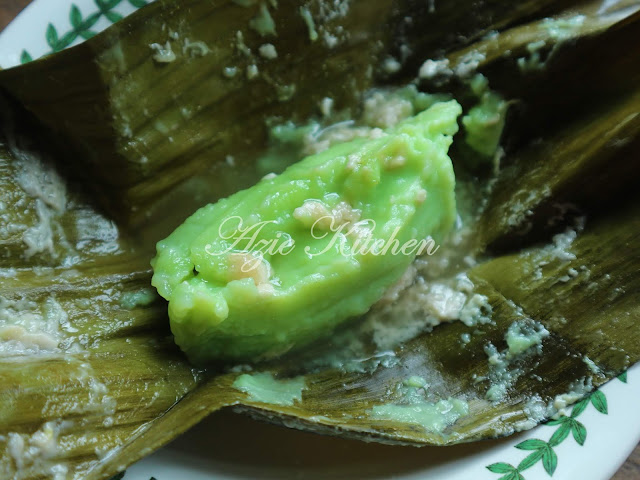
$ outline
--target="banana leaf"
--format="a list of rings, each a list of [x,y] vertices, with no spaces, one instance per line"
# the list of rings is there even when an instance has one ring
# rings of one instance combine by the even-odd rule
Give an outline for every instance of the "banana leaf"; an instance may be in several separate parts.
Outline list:
[[[390,15],[391,1],[377,2],[374,9],[369,2],[353,2],[346,15],[341,11],[329,13],[322,24],[323,31],[334,32],[338,24],[350,33],[337,49],[328,49],[321,41],[311,42],[297,2],[282,2],[270,12],[277,25],[277,34],[260,34],[249,26],[261,8],[259,4],[246,8],[231,1],[161,0],[149,5],[80,46],[2,73],[1,86],[30,110],[54,135],[80,152],[80,164],[69,166],[90,173],[87,178],[112,216],[136,224],[146,219],[159,199],[189,177],[200,174],[219,179],[221,175],[230,179],[200,193],[218,199],[258,180],[242,158],[243,151],[251,156],[266,140],[265,118],[294,113],[307,116],[316,109],[319,101],[327,95],[346,108],[353,103],[353,94],[369,86],[371,80],[367,72],[386,30],[382,26]],[[275,45],[280,60],[267,61],[258,54],[258,46],[268,42]],[[169,48],[176,58],[171,62],[157,62],[154,43]],[[238,168],[230,172],[223,161],[229,153],[238,158]],[[257,64],[260,76],[250,81],[247,68]],[[233,79],[224,75],[225,68],[238,69]],[[295,92],[290,99],[283,99],[283,92],[288,88]],[[188,193],[181,201],[194,196],[191,188]]]
[[[53,134],[50,141],[64,151],[71,148],[76,155],[65,155],[65,162],[74,176],[83,175],[102,207],[123,224],[135,226],[150,222],[157,231],[163,219],[167,226],[155,237],[159,239],[179,223],[184,215],[173,215],[172,205],[181,204],[186,212],[252,184],[259,178],[252,162],[267,137],[265,119],[279,116],[286,119],[304,119],[316,112],[319,100],[331,96],[337,108],[355,108],[360,92],[372,85],[375,64],[400,49],[405,54],[395,54],[413,75],[408,52],[425,58],[442,48],[460,45],[460,38],[471,39],[524,18],[553,11],[576,2],[547,0],[464,2],[480,15],[472,15],[457,2],[444,3],[431,13],[425,3],[417,0],[372,2],[362,0],[350,2],[348,8],[322,6],[322,2],[312,2],[310,8],[319,38],[312,42],[310,32],[298,10],[304,2],[283,0],[270,10],[278,35],[258,33],[250,24],[262,7],[258,1],[245,8],[230,0],[209,2],[194,0],[158,0],[83,44],[21,67],[0,72],[0,87],[21,103]],[[152,45],[169,46],[176,58],[173,62],[157,62]],[[267,60],[257,55],[259,45],[271,42],[279,53],[278,60]],[[261,75],[250,80],[247,68],[256,64]],[[233,155],[238,167],[230,170],[224,161],[227,155]],[[237,70],[233,78],[224,77],[225,67]],[[286,89],[295,90],[290,98],[283,101]],[[407,15],[417,20],[407,27]],[[200,50],[188,47],[199,41]]]
[[[291,406],[283,407],[255,401],[232,386],[239,373],[231,373],[213,378],[199,387],[131,443],[122,455],[100,467],[100,472],[111,472],[119,460],[135,461],[145,448],[154,448],[167,442],[168,433],[182,432],[214,411],[226,405],[273,423],[317,432],[386,443],[416,445],[446,445],[505,435],[529,428],[558,410],[545,410],[558,397],[575,389],[576,380],[595,388],[616,376],[640,359],[637,347],[640,336],[636,323],[640,312],[636,294],[640,285],[640,272],[637,267],[640,256],[640,203],[637,198],[611,216],[596,219],[570,247],[573,261],[558,257],[554,247],[541,246],[491,260],[471,270],[469,275],[481,293],[488,296],[493,310],[493,323],[480,327],[468,327],[459,322],[440,326],[430,333],[418,337],[396,351],[399,365],[355,374],[333,369],[304,375],[306,386],[301,401]],[[398,401],[397,383],[411,375],[424,375],[435,400],[464,395],[469,405],[469,414],[440,433],[428,432],[411,423],[372,419],[369,413],[374,406]],[[521,370],[504,400],[493,402],[486,400],[488,381],[490,366],[485,349],[489,342],[501,350],[506,347],[504,333],[516,318],[535,319],[548,329],[550,336],[544,341],[541,355],[526,358],[517,368]],[[300,373],[300,359],[293,358],[268,368],[286,378]],[[569,280],[564,279],[571,268],[581,273]],[[471,335],[471,341],[464,345],[459,338],[466,333]],[[532,421],[532,409],[541,411]],[[536,275],[537,269],[544,269],[544,275]]]
[[[576,388],[576,381],[596,387],[638,360],[637,300],[638,278],[638,202],[622,199],[612,215],[594,210],[584,233],[571,244],[573,260],[559,259],[548,245],[487,261],[468,272],[479,292],[490,298],[493,323],[471,328],[459,322],[443,325],[397,348],[398,365],[351,373],[331,368],[303,370],[304,361],[294,357],[260,367],[283,378],[304,376],[306,387],[299,402],[287,407],[257,402],[232,385],[240,374],[193,370],[174,347],[167,328],[166,306],[149,291],[149,246],[129,237],[94,205],[94,199],[121,212],[119,219],[146,216],[145,205],[170,191],[172,203],[181,198],[178,183],[187,177],[206,178],[202,185],[214,192],[197,199],[202,203],[251,181],[250,153],[261,149],[264,115],[308,116],[313,102],[254,103],[255,111],[234,112],[237,124],[229,122],[229,147],[202,144],[200,167],[176,156],[157,157],[150,147],[147,168],[124,156],[124,142],[114,128],[112,98],[104,95],[118,89],[119,74],[107,75],[98,61],[91,74],[102,94],[84,90],[90,98],[104,97],[89,116],[72,78],[92,51],[82,47],[0,76],[0,82],[44,124],[85,154],[92,147],[94,156],[74,157],[95,167],[89,190],[99,188],[89,199],[76,182],[67,185],[64,206],[52,187],[61,188],[54,169],[29,161],[28,146],[16,141],[2,154],[0,201],[10,207],[3,212],[2,227],[23,226],[18,230],[0,227],[0,277],[1,315],[11,314],[12,302],[24,302],[31,315],[55,319],[61,326],[49,334],[60,341],[54,346],[44,337],[28,337],[40,344],[37,356],[0,356],[0,474],[4,477],[40,478],[53,472],[70,478],[105,479],[174,438],[213,411],[229,406],[286,426],[388,443],[445,445],[503,435],[531,427],[554,411],[546,408],[553,399]],[[470,411],[441,432],[430,432],[413,424],[372,418],[369,412],[376,406],[398,402],[397,384],[412,374],[429,379],[431,400],[459,397],[468,402]],[[542,344],[542,354],[523,366],[504,399],[492,403],[485,398],[490,384],[475,379],[492,376],[485,349],[489,342],[500,351],[505,348],[505,332],[515,318],[526,318],[542,323],[551,334]],[[488,15],[466,27],[470,35],[555,10],[560,2],[524,2],[513,5],[494,1],[481,7]],[[111,45],[103,61],[117,66],[116,39],[129,36],[155,43],[163,22],[142,24],[149,7],[89,45]],[[37,90],[39,65],[51,65],[61,59],[51,75],[67,79],[67,106],[72,97],[78,103],[67,124],[59,121],[64,95],[52,103]],[[239,170],[248,170],[246,181],[220,174],[212,181],[201,173],[227,153],[227,147],[248,153]],[[172,65],[160,66],[131,42],[131,55],[138,53],[140,72],[163,68],[169,82]],[[576,123],[558,135],[558,140],[582,132],[578,118],[590,109],[597,115],[600,104],[570,113]],[[635,105],[633,96],[624,97],[605,113],[611,121]],[[220,17],[226,22],[245,14],[245,25],[256,11],[225,4],[229,17]],[[330,87],[329,76],[317,84],[312,79],[304,88],[322,98]],[[77,164],[58,154],[54,166],[72,177]],[[218,129],[229,116],[232,101],[224,108],[210,110]],[[305,24],[276,22],[281,39],[286,24],[308,39]],[[167,1],[153,9],[166,9],[167,23],[182,11]],[[262,132],[245,151],[242,143],[251,126]],[[601,157],[601,149],[586,149],[581,166]],[[296,55],[304,55],[308,47],[285,41],[277,49],[300,48]],[[129,202],[124,209],[108,200],[115,191]],[[45,196],[30,187],[27,173],[40,180]],[[554,184],[555,169],[546,169],[539,182]],[[235,86],[236,98],[248,94],[244,79]],[[187,202],[172,210],[183,217],[193,207]],[[290,71],[310,71],[308,56]],[[173,103],[160,96],[155,115]],[[550,96],[556,96],[555,82],[543,83]],[[435,36],[423,43],[425,51],[436,47]],[[31,83],[32,89],[20,89],[18,78]],[[410,301],[411,286],[398,302]],[[566,200],[580,202],[570,188]],[[468,333],[471,341],[463,345],[459,339]],[[356,65],[372,64],[373,55]],[[175,176],[183,161],[186,173]],[[189,83],[173,88],[188,91]],[[191,126],[200,131],[205,121]],[[346,72],[337,68],[335,79]],[[206,2],[189,2],[191,8]],[[575,179],[583,173],[575,167]]]
[[[428,91],[436,90],[455,91],[456,97],[465,98],[470,78],[478,71],[488,77],[490,88],[510,100],[509,119],[503,142],[508,155],[502,161],[508,164],[513,162],[509,153],[519,150],[536,140],[563,129],[578,118],[593,114],[595,104],[606,110],[610,104],[619,102],[636,91],[640,76],[640,69],[635,61],[640,53],[640,48],[635,40],[640,18],[640,3],[634,0],[612,3],[595,0],[583,2],[549,17],[535,19],[486,36],[478,41],[433,59],[447,62],[449,72],[459,72],[455,75],[420,78],[420,85]],[[593,58],[597,65],[583,61],[585,57]]]
[[[640,76],[640,69],[635,61],[640,53],[640,48],[634,38],[640,21],[640,4],[635,0],[613,4],[602,2],[587,2],[564,13],[505,32],[507,40],[500,34],[496,39],[501,57],[496,56],[499,51],[487,55],[487,61],[479,67],[490,78],[492,87],[514,102],[506,147],[521,148],[535,139],[561,129],[581,114],[586,117],[596,104],[604,108],[610,103],[616,103],[636,90]],[[555,28],[563,33],[556,33],[556,39],[547,40],[539,51],[540,37]],[[522,61],[530,62],[537,53],[540,57],[537,68],[522,68]],[[594,59],[595,64],[583,61],[587,57]],[[583,19],[580,25],[575,24],[576,19]]]
[[[481,248],[506,249],[543,238],[559,228],[572,216],[579,214],[581,207],[592,210],[613,208],[633,185],[633,181],[640,167],[640,92],[634,92],[623,100],[613,103],[566,126],[546,142],[534,144],[517,152],[512,160],[512,164],[505,168],[494,186],[486,207],[478,224],[478,243]]]
[[[637,160],[639,126],[637,115],[640,108],[637,86],[640,81],[640,45],[635,39],[640,23],[640,2],[630,0],[612,5],[598,1],[584,2],[554,16],[513,27],[445,56],[454,72],[473,53],[479,54],[477,69],[489,77],[491,87],[513,101],[503,142],[506,152],[499,161],[502,171],[493,188],[478,224],[478,251],[512,249],[546,238],[579,212],[578,204],[590,210],[608,208],[633,187],[633,180],[640,166]],[[529,59],[537,54],[538,68],[522,69],[522,61]],[[598,69],[583,60],[588,56],[598,59]],[[452,80],[440,88],[461,90]],[[555,37],[549,33],[555,29]]]
[[[149,290],[150,269],[147,254],[141,254],[120,234],[113,222],[99,213],[76,192],[66,187],[59,175],[32,150],[14,137],[11,142],[18,159],[3,145],[0,152],[0,202],[7,207],[2,216],[0,243],[3,253],[0,265],[0,334],[1,338],[0,370],[0,477],[5,478],[39,478],[57,471],[62,478],[84,478],[101,457],[133,436],[137,430],[169,409],[198,383],[199,373],[188,365],[174,346],[166,326],[165,307]]]

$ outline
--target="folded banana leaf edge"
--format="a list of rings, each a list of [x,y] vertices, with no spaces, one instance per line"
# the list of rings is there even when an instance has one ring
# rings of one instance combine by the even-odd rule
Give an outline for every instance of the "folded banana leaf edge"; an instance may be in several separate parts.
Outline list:
[[[107,479],[181,434],[214,411],[228,407],[271,422],[320,433],[401,445],[447,445],[503,436],[535,426],[560,410],[558,399],[573,391],[574,402],[640,360],[640,301],[640,203],[631,183],[638,168],[640,45],[633,37],[640,21],[638,2],[620,2],[612,12],[603,10],[605,2],[487,2],[473,8],[483,14],[462,21],[460,1],[431,17],[412,2],[382,5],[358,22],[368,2],[354,2],[352,13],[339,21],[380,38],[360,61],[349,63],[368,43],[359,36],[334,51],[311,43],[312,51],[331,65],[323,81],[295,78],[312,61],[308,58],[270,73],[286,86],[296,81],[299,94],[287,102],[277,101],[271,84],[250,85],[246,78],[224,87],[218,95],[236,98],[216,114],[215,131],[246,89],[257,88],[259,102],[236,113],[238,125],[217,139],[190,143],[187,152],[207,152],[186,161],[180,136],[173,151],[153,136],[146,120],[115,118],[112,111],[132,112],[108,95],[121,91],[134,97],[140,92],[120,90],[133,76],[161,72],[159,82],[174,83],[177,70],[163,69],[152,58],[153,51],[135,47],[163,30],[162,22],[188,23],[211,7],[233,33],[257,14],[259,4],[246,8],[227,2],[157,1],[83,45],[17,69],[0,72],[0,85],[8,96],[3,123],[5,138],[0,164],[0,323],[0,477]],[[484,56],[477,67],[506,98],[514,99],[504,137],[505,156],[475,225],[472,245],[481,261],[466,272],[477,293],[488,297],[492,322],[467,327],[462,321],[443,324],[394,348],[394,361],[385,366],[368,357],[362,370],[308,367],[310,359],[340,346],[338,341],[315,345],[307,353],[248,368],[200,370],[190,366],[172,342],[164,303],[150,288],[149,259],[154,253],[147,240],[170,228],[156,216],[140,214],[160,199],[182,189],[191,179],[205,177],[215,194],[196,200],[205,203],[250,184],[258,175],[251,160],[264,144],[264,120],[276,115],[306,119],[319,98],[342,95],[344,105],[357,105],[360,92],[373,85],[413,81],[420,61],[446,58],[453,67],[475,50]],[[452,398],[466,401],[468,412],[433,432],[416,423],[372,416],[375,407],[403,402],[402,382],[411,377],[423,377],[429,385],[425,398],[431,404]],[[233,385],[241,375],[254,375],[267,371],[282,382],[303,378],[299,399],[284,406],[260,401]],[[507,368],[507,377],[493,367],[487,349],[504,359],[508,347],[505,335],[515,321],[533,322],[548,331],[539,349],[531,350]],[[78,84],[60,88],[59,97],[48,103],[40,82],[56,82],[92,58],[97,68],[83,78],[98,107],[86,123]],[[282,41],[277,50],[287,52],[286,39],[302,37],[309,43],[307,27],[294,15],[300,4],[282,1],[272,12]],[[399,50],[398,37],[413,46],[400,71],[390,76],[368,68]],[[522,71],[517,59],[529,57],[528,45],[544,39],[545,68]],[[225,153],[232,147],[245,148],[240,176],[220,176]],[[123,51],[139,52],[133,74],[111,70],[115,43]],[[563,20],[584,15],[580,28],[550,39],[548,15]],[[424,78],[416,80],[422,89],[460,90],[456,76],[431,84]],[[580,59],[596,49],[603,67],[586,77]],[[351,71],[358,83],[336,92],[327,78],[338,78]],[[11,327],[17,318],[28,327],[30,321],[45,322],[45,336]],[[151,111],[169,116],[180,108],[162,97]],[[494,402],[486,397],[490,386],[503,382],[507,393]],[[375,29],[381,11],[391,24],[392,39]],[[181,116],[175,131],[194,132],[196,120]],[[64,97],[75,93],[78,104],[65,121]],[[199,37],[215,46],[214,29],[200,25]],[[223,48],[212,63],[219,70],[220,59],[243,54]],[[137,147],[117,128],[130,121]],[[413,28],[398,21],[409,10],[417,12]],[[395,301],[411,305],[413,283]],[[59,145],[46,147],[63,139],[74,153],[61,156]],[[310,45],[297,42],[288,59],[294,59]],[[459,35],[435,35],[446,26],[457,25]],[[19,133],[22,117],[27,115],[31,136]],[[263,40],[248,32],[246,43],[254,48]],[[242,147],[245,131],[258,132],[247,147]],[[187,202],[174,216],[189,214],[193,206]],[[161,158],[153,157],[153,148],[165,151]],[[425,34],[423,24],[440,26]],[[134,160],[149,154],[144,166]]]

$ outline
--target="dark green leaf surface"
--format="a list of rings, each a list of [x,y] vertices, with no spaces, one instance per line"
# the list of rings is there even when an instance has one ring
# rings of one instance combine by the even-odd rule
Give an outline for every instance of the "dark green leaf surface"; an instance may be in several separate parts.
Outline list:
[[[558,428],[551,437],[548,442],[550,446],[555,447],[565,440],[569,434],[572,429],[570,422],[566,422]]]
[[[537,248],[492,260],[473,269],[470,276],[492,302],[495,325],[482,327],[483,335],[474,336],[464,349],[451,347],[468,327],[458,324],[444,325],[410,342],[398,354],[401,365],[409,361],[412,365],[411,372],[432,380],[434,371],[445,378],[429,386],[436,398],[446,398],[464,393],[469,400],[470,416],[461,418],[441,435],[426,432],[401,422],[368,419],[362,414],[374,405],[394,400],[387,396],[399,378],[404,378],[406,370],[396,367],[378,369],[374,373],[352,374],[332,370],[306,375],[307,385],[302,402],[291,407],[277,407],[243,398],[236,407],[257,417],[299,428],[357,438],[362,436],[384,442],[448,444],[511,433],[515,425],[527,418],[523,411],[532,395],[539,395],[545,403],[558,395],[570,391],[575,380],[589,378],[598,386],[639,359],[640,353],[635,347],[639,334],[634,326],[640,307],[628,296],[621,294],[615,299],[590,294],[585,285],[594,281],[608,291],[632,291],[640,278],[636,265],[640,254],[640,209],[637,202],[610,219],[596,222],[575,240],[571,250],[578,258],[572,263],[552,261],[544,265],[548,272],[540,279],[531,281],[536,264],[549,261],[549,248]],[[487,375],[487,361],[483,348],[488,341],[500,346],[504,332],[513,319],[515,305],[545,325],[552,335],[543,346],[544,355],[527,366],[504,402],[492,403],[483,400],[487,387],[472,380],[472,376]],[[167,431],[182,431],[212,410],[210,405],[224,398],[229,402],[235,395],[230,386],[237,374],[227,374],[213,379],[200,387],[132,443],[124,458],[146,446],[162,443]],[[542,440],[528,440],[518,446],[522,449],[540,451],[547,471],[554,472],[557,460],[552,448]],[[559,282],[560,272],[578,263],[588,265],[591,271],[589,280],[575,279],[571,282]],[[565,419],[577,441],[584,441],[584,427],[570,417]],[[581,359],[586,354],[604,368],[608,375],[594,374]],[[278,367],[284,372],[296,371],[285,364]]]
[[[265,118],[276,117],[298,120],[317,114],[318,102],[326,96],[334,99],[336,108],[356,107],[360,92],[372,85],[375,66],[381,58],[403,45],[403,50],[426,58],[443,48],[454,48],[462,37],[471,39],[539,12],[550,13],[576,1],[539,0],[472,2],[475,15],[453,3],[445,3],[431,16],[425,2],[414,0],[374,2],[362,0],[350,2],[348,13],[329,20],[317,19],[318,27],[331,34],[339,25],[348,33],[337,48],[327,48],[322,41],[310,42],[305,22],[298,13],[299,1],[283,0],[272,13],[279,33],[273,42],[279,54],[278,61],[266,61],[258,56],[248,58],[237,49],[236,32],[242,32],[246,43],[254,52],[264,42],[248,25],[258,6],[242,9],[230,0],[158,0],[87,43],[29,64],[28,71],[10,70],[0,72],[0,84],[23,104],[68,147],[78,151],[76,169],[89,175],[85,179],[99,194],[95,196],[110,213],[131,226],[158,222],[175,203],[183,204],[186,211],[250,185],[259,178],[252,160],[267,138]],[[176,62],[160,64],[154,61],[150,44],[171,42],[177,54]],[[197,59],[183,53],[184,40],[205,42],[211,53]],[[295,84],[295,94],[289,101],[281,102],[278,89]],[[243,73],[252,62],[259,66],[260,77],[250,82]],[[213,183],[216,188],[198,189],[198,182],[188,182],[195,176]],[[222,75],[223,67],[236,66],[240,73],[230,80]],[[223,161],[231,151],[239,168],[229,171]],[[98,3],[105,15],[116,2],[102,0]],[[53,29],[48,36],[52,48],[59,43]],[[408,28],[404,19],[408,13],[417,20]],[[173,227],[183,219],[177,216],[166,223]],[[170,31],[177,34],[177,40],[169,36]],[[408,59],[406,73],[413,62]]]
[[[572,409],[571,416],[573,418],[575,418],[579,416],[586,408],[589,404],[589,399],[585,398],[574,405]]]
[[[21,56],[21,64],[24,64],[32,61],[33,60],[30,54],[25,50],[23,50]]]
[[[94,209],[75,188],[66,191],[66,210],[50,219],[56,246],[51,252],[44,250],[29,256],[21,233],[39,224],[40,198],[34,198],[23,190],[20,178],[29,178],[36,183],[39,178],[53,178],[46,170],[40,171],[26,160],[16,160],[3,145],[0,149],[0,200],[3,204],[21,206],[3,213],[0,239],[0,302],[23,301],[36,312],[51,302],[65,314],[61,319],[64,337],[55,349],[31,357],[4,351],[0,358],[0,478],[14,478],[16,465],[7,442],[20,437],[28,444],[33,433],[43,432],[47,422],[53,422],[59,435],[49,458],[26,460],[19,478],[39,478],[59,461],[71,464],[73,478],[87,478],[88,472],[97,460],[97,452],[112,450],[125,442],[149,421],[161,415],[197,384],[198,373],[185,362],[168,335],[164,305],[153,298],[150,304],[129,309],[122,307],[122,296],[148,290],[150,275],[147,251],[139,251],[123,236],[114,235],[115,226]],[[29,159],[28,148],[19,150]],[[12,225],[18,233],[4,227]],[[71,261],[74,268],[65,267]]]
[[[536,439],[528,439],[514,447],[523,450],[540,450],[546,446],[546,442]]]
[[[544,451],[542,456],[542,460],[543,466],[546,472],[552,477],[557,467],[558,460],[557,455],[551,447],[547,447]]]
[[[73,27],[79,29],[81,25],[82,21],[82,15],[78,7],[74,4],[71,8],[70,13],[70,22]]]
[[[48,44],[52,49],[52,50],[56,51],[58,43],[58,34],[56,29],[54,25],[50,23],[49,24],[46,31],[46,39]]]
[[[601,413],[606,414],[608,413],[608,407],[606,398],[602,392],[596,391],[590,397],[591,402],[596,409]]]
[[[274,14],[278,27],[277,49],[286,62],[259,66],[269,77],[251,85],[244,77],[231,81],[220,76],[220,65],[241,65],[237,50],[228,46],[236,30],[244,28],[254,12],[226,2],[160,0],[88,43],[20,69],[0,72],[0,83],[58,137],[84,154],[57,159],[61,171],[87,171],[96,194],[90,199],[74,190],[67,212],[55,218],[69,245],[94,245],[93,250],[78,249],[71,274],[61,262],[70,255],[58,242],[52,252],[25,257],[23,238],[14,232],[0,238],[0,268],[17,268],[16,277],[1,278],[1,296],[45,302],[51,293],[67,313],[74,329],[69,338],[82,342],[83,352],[21,365],[0,361],[0,393],[13,399],[0,410],[0,435],[15,434],[29,438],[48,421],[72,420],[63,434],[65,447],[55,460],[67,464],[74,478],[105,479],[171,440],[214,411],[229,405],[267,421],[328,434],[407,445],[446,445],[510,434],[531,425],[526,408],[533,397],[546,404],[572,389],[576,381],[590,379],[596,387],[640,360],[637,292],[640,287],[640,208],[636,200],[619,198],[605,209],[590,209],[586,228],[570,246],[574,260],[559,260],[544,242],[518,253],[490,259],[472,269],[469,276],[493,306],[493,324],[479,326],[480,335],[459,322],[443,325],[396,350],[399,365],[361,374],[329,369],[312,373],[303,372],[295,356],[264,368],[284,377],[307,373],[302,402],[285,408],[257,402],[231,387],[238,373],[194,372],[172,345],[162,300],[127,311],[118,299],[148,286],[153,242],[137,244],[120,228],[116,249],[99,250],[100,241],[77,227],[97,215],[96,200],[129,224],[141,224],[149,214],[158,232],[190,213],[195,205],[223,196],[255,179],[251,158],[264,147],[265,116],[308,118],[320,97],[333,96],[344,106],[357,104],[359,91],[374,82],[367,70],[393,42],[380,33],[393,17],[389,3],[353,2],[352,16],[342,20],[355,35],[336,51],[307,43],[306,26],[295,14],[294,2],[282,2]],[[500,173],[481,224],[481,245],[501,243],[523,224],[509,221],[509,213],[538,212],[548,195],[526,195],[550,190],[552,199],[584,203],[575,186],[602,173],[603,164],[609,167],[608,193],[637,166],[620,158],[632,154],[638,127],[638,92],[627,88],[609,104],[587,104],[582,111],[566,111],[567,126],[548,133],[538,145],[516,145],[510,168]],[[465,397],[471,412],[438,434],[404,422],[369,418],[371,407],[394,401],[397,383],[411,374],[429,378],[433,398]],[[543,354],[525,365],[503,401],[486,401],[488,370],[486,343],[505,349],[504,332],[521,313],[543,324],[552,334],[543,344]],[[560,8],[570,2],[493,2],[474,6],[492,14],[475,19],[453,2],[439,13],[442,26],[458,20],[467,32],[479,32]],[[10,209],[8,222],[30,226],[38,223],[37,204],[16,183],[17,161],[6,151],[0,162],[3,201],[12,206],[21,200],[26,208]],[[587,432],[575,418],[562,418],[548,445],[540,440],[524,441],[518,448],[531,452],[519,466],[524,470],[539,460],[552,476],[558,463],[553,447],[572,434],[581,445]],[[169,66],[154,63],[148,44],[168,42],[162,24],[182,35],[206,42],[214,53],[202,58],[182,58]],[[115,404],[114,412],[94,408],[86,386],[91,379],[104,386]],[[443,32],[433,29],[411,39],[424,60]],[[299,95],[282,105],[267,78],[282,85],[296,81]],[[607,404],[596,394],[574,406],[571,417],[576,417],[591,403],[603,413]],[[179,187],[193,178],[205,178],[202,196],[187,189],[188,203]],[[523,478],[516,468],[500,462],[487,468],[510,479]],[[239,168],[230,174],[222,171],[221,161],[228,152],[239,153]],[[536,79],[552,99],[564,90],[551,78]],[[15,462],[5,453],[0,458],[0,473],[10,479]],[[46,36],[52,49],[64,40],[51,25]],[[152,120],[173,121],[170,140]],[[78,380],[78,361],[90,364],[90,375]],[[589,273],[561,282],[571,268]],[[587,355],[601,370],[594,374],[583,360]],[[262,41],[248,31],[247,42],[253,48]],[[179,110],[203,107],[188,119]],[[104,11],[120,2],[99,0]],[[459,338],[472,333],[471,341],[462,348]],[[608,28],[587,32],[589,36],[608,33]],[[95,23],[98,17],[87,17],[82,27]],[[155,210],[170,219],[152,219]],[[45,88],[49,80],[65,88]],[[529,245],[541,236],[526,235]],[[326,64],[320,75],[313,65]],[[221,28],[210,28],[214,18]],[[122,132],[130,127],[131,139]]]
[[[571,425],[572,434],[575,440],[578,444],[582,446],[586,442],[587,433],[586,429],[583,424],[577,421],[573,421]]]
[[[530,454],[518,464],[518,471],[522,471],[531,467],[537,463],[543,456],[546,450],[542,449],[539,449]]]
[[[516,470],[514,469],[516,468],[509,464],[503,463],[496,463],[486,467],[488,470],[494,473],[505,473],[510,472]]]

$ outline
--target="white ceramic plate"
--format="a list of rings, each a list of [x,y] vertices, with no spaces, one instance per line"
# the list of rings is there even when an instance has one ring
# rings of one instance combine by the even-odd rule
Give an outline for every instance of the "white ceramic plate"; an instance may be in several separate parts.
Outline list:
[[[217,413],[168,446],[133,466],[126,472],[125,480],[219,480],[272,478],[276,479],[362,479],[531,480],[557,479],[564,480],[609,480],[640,440],[640,410],[636,407],[640,394],[640,364],[630,370],[626,378],[616,379],[573,408],[573,417],[566,417],[556,424],[542,425],[528,432],[505,439],[447,448],[428,448],[394,447],[319,436],[259,423],[229,412]],[[0,66],[6,68],[80,42],[145,4],[145,0],[36,0],[0,34]]]

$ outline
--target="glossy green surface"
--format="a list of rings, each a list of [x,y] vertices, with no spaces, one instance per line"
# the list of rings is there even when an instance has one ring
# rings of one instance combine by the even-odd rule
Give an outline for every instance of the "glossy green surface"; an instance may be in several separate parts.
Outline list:
[[[331,332],[334,327],[349,318],[364,313],[402,275],[417,253],[428,248],[426,237],[440,238],[449,230],[455,218],[454,175],[447,151],[458,128],[456,121],[462,110],[456,101],[437,104],[386,133],[378,130],[374,138],[360,139],[337,145],[322,153],[308,157],[276,177],[263,180],[253,187],[199,210],[166,239],[158,243],[152,283],[169,303],[171,326],[177,343],[195,363],[204,363],[217,359],[254,360],[278,355]]]

